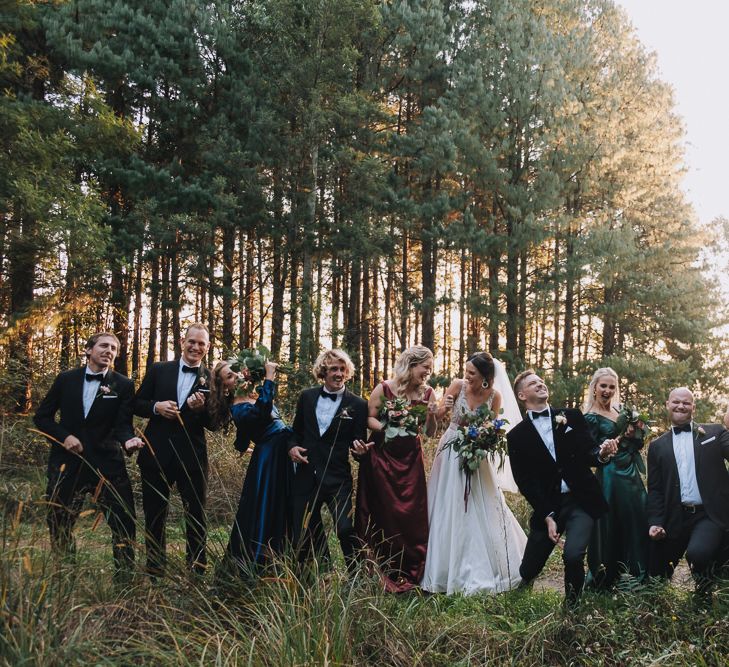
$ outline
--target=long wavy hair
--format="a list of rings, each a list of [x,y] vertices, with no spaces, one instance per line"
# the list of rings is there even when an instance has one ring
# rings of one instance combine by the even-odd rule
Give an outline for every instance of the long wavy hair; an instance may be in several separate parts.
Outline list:
[[[210,426],[211,430],[216,430],[227,427],[231,420],[230,408],[233,400],[233,393],[227,390],[224,385],[221,378],[221,373],[225,367],[230,365],[225,361],[218,361],[214,367],[211,376],[211,381],[210,392],[206,405],[207,410],[210,416]]]
[[[393,390],[396,396],[403,396],[405,390],[412,378],[412,368],[426,361],[433,360],[433,352],[428,348],[421,345],[414,345],[403,351],[396,360],[393,370]],[[420,388],[419,394],[420,398],[425,394],[425,386]]]
[[[616,390],[610,405],[617,408],[620,404],[619,378],[616,372],[611,367],[604,367],[596,370],[593,375],[588,387],[587,392],[583,406],[583,413],[589,412],[592,408],[596,399],[595,395],[597,383],[601,377],[607,376],[612,378],[616,384]]]

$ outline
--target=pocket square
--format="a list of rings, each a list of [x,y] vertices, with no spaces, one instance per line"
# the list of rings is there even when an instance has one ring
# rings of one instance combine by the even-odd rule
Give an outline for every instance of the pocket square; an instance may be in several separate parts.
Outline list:
[[[115,395],[106,395],[101,397],[103,398],[101,399],[114,399],[119,398]]]
[[[571,426],[566,426],[565,430],[565,434],[568,433],[573,430]]]
[[[699,443],[702,445],[707,444],[715,440],[716,440],[716,436],[711,436],[713,437],[707,439]]]

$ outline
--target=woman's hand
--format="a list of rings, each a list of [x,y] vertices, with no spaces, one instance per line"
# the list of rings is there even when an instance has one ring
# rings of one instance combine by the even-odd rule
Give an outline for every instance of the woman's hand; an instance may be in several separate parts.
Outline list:
[[[265,379],[275,381],[276,371],[278,364],[272,361],[268,360],[264,363],[265,375]]]

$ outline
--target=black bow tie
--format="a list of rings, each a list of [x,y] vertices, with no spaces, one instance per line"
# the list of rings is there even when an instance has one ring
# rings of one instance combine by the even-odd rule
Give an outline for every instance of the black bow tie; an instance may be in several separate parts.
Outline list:
[[[335,402],[338,398],[338,394],[332,393],[330,393],[326,391],[322,388],[320,391],[320,396],[330,399]]]
[[[90,382],[95,381],[102,381],[104,377],[104,373],[93,374],[87,373],[85,376],[86,381]]]
[[[692,429],[691,428],[691,423],[687,423],[681,426],[673,426],[673,433],[677,435],[681,433],[682,432],[686,432],[690,433]]]
[[[198,367],[191,367],[183,364],[181,368],[182,372],[185,373],[193,373],[197,374],[198,370]]]
[[[535,411],[532,411],[531,416],[532,416],[532,420],[542,417],[549,417],[550,412],[548,408],[544,410],[539,412]]]

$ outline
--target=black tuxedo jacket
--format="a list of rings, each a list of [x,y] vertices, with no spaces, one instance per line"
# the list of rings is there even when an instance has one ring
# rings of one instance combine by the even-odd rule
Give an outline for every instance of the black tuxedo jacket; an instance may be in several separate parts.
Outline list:
[[[576,409],[557,409],[550,407],[556,456],[556,461],[552,457],[531,420],[528,416],[507,433],[508,449],[513,476],[520,490],[534,510],[529,523],[534,528],[545,528],[544,519],[551,513],[558,513],[561,505],[561,479],[565,481],[580,506],[593,518],[601,516],[608,508],[598,482],[590,467],[599,465],[598,456],[599,446],[595,443],[582,413]],[[566,423],[560,425],[554,417],[561,414],[566,418]]]
[[[293,431],[290,447],[297,445],[307,449],[308,464],[297,464],[292,489],[295,494],[309,493],[318,485],[334,488],[352,480],[349,453],[353,441],[357,439],[366,440],[368,408],[365,400],[345,389],[341,402],[330,425],[323,435],[320,435],[316,414],[316,407],[321,387],[314,387],[304,391],[300,394],[292,427]]]
[[[170,420],[153,413],[153,407],[156,402],[170,400],[177,401],[177,382],[180,371],[179,360],[155,363],[147,372],[136,394],[134,413],[141,417],[150,418],[144,433],[148,443],[139,453],[138,462],[141,468],[158,465],[163,469],[177,461],[181,461],[185,466],[199,467],[207,465],[207,452],[205,434],[205,428],[209,423],[209,416],[207,410],[197,411],[189,410],[185,400],[179,408],[181,420]],[[210,387],[210,374],[208,369],[201,365],[188,396],[199,390],[208,391]]]
[[[102,381],[88,415],[84,418],[83,395],[86,367],[65,371],[57,376],[48,393],[40,404],[34,417],[34,422],[38,429],[49,436],[50,444],[49,467],[57,468],[64,464],[71,469],[80,465],[83,460],[107,477],[113,477],[125,472],[124,442],[133,436],[132,417],[134,393],[133,382],[128,378],[110,369]],[[68,435],[74,435],[82,442],[83,450],[80,456],[67,451],[61,444]],[[60,410],[60,418],[56,421],[56,414]]]
[[[725,530],[729,530],[729,475],[724,461],[729,459],[729,432],[720,425],[704,424],[700,426],[706,433],[702,434],[698,432],[699,425],[695,423],[693,433],[694,456],[697,481],[705,511],[710,518]],[[659,437],[650,444],[648,454],[648,492],[647,509],[649,526],[656,525],[664,528],[669,538],[677,534],[682,523],[681,514],[680,480],[673,448],[672,430]]]

